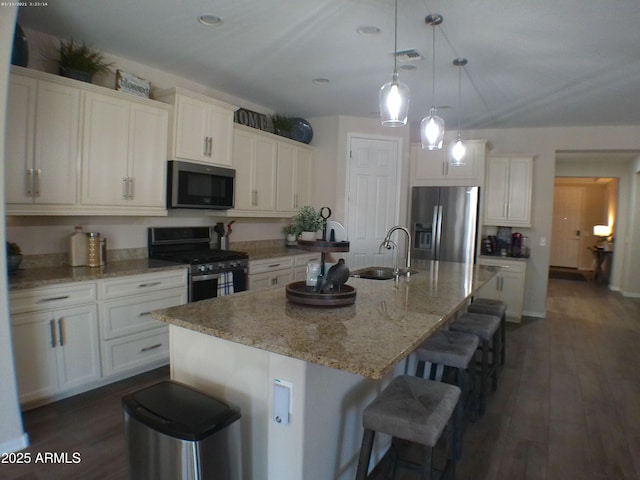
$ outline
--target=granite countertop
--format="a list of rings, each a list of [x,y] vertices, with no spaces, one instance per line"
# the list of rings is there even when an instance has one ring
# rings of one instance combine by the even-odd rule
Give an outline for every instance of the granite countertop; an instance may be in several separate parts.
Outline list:
[[[83,267],[55,266],[20,269],[16,273],[8,275],[8,281],[9,291],[63,283],[83,281],[93,281],[113,277],[141,274],[176,269],[187,268],[187,265],[173,262],[143,258],[144,259],[131,259],[124,261],[110,262],[101,267]]]
[[[498,268],[445,262],[415,262],[414,267],[419,273],[399,281],[350,278],[347,283],[358,291],[355,304],[346,307],[332,308],[301,306],[287,301],[285,287],[275,287],[267,290],[249,291],[152,312],[152,317],[170,324],[249,346],[375,379],[380,378],[414,350],[435,330],[441,327],[461,308],[466,305],[468,297],[496,274]]]

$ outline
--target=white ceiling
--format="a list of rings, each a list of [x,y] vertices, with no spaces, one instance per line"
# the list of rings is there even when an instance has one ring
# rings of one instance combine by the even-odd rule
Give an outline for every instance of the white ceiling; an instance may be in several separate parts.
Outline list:
[[[104,51],[168,71],[283,113],[306,118],[327,115],[377,116],[379,86],[390,80],[393,68],[393,0],[49,0],[47,7],[20,8],[19,21],[22,26],[64,38],[72,37]],[[452,130],[458,123],[458,68],[451,65],[456,56],[469,59],[462,78],[462,129],[545,126],[640,125],[640,5],[637,0],[586,1],[582,0],[399,0],[398,50],[417,49],[426,57],[413,63],[415,71],[400,70],[400,78],[411,90],[410,120],[419,122],[432,103],[432,28],[423,21],[431,13],[443,14],[444,22],[436,31],[436,105],[449,107],[438,110]],[[198,15],[215,14],[224,20],[219,27],[207,27],[197,22]],[[378,26],[382,32],[376,36],[359,36],[357,28],[364,25]],[[311,80],[320,77],[330,79],[329,84],[317,85]]]

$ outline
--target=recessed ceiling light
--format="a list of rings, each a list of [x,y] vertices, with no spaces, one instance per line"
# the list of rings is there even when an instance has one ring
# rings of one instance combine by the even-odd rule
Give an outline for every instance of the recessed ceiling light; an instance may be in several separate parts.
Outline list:
[[[222,19],[220,17],[213,15],[202,15],[198,17],[198,20],[201,24],[210,26],[214,26],[219,25],[222,23]]]
[[[398,66],[398,70],[407,71],[413,71],[417,69],[418,68],[414,65],[406,64],[404,65],[402,65]]]
[[[326,78],[315,78],[311,81],[315,84],[322,85],[330,83],[330,80]]]
[[[379,27],[374,26],[370,25],[362,25],[364,26],[359,26],[357,29],[357,33],[364,36],[371,36],[380,34],[381,31]]]

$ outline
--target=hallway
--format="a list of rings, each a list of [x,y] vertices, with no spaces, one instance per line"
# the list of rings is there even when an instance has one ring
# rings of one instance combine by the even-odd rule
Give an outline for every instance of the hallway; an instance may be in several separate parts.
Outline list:
[[[458,466],[456,479],[461,480],[640,480],[640,299],[627,299],[591,282],[552,279],[548,282],[547,319],[527,319],[521,325],[509,324],[507,364],[501,377],[498,391],[489,397],[487,412],[479,421],[469,426],[465,439],[464,458]],[[150,373],[28,412],[24,416],[25,427],[33,445],[27,450],[32,456],[46,452],[80,452],[81,463],[66,465],[0,465],[0,480],[126,479],[126,447],[124,439],[120,398],[127,393],[166,376],[167,368]],[[404,480],[417,478],[409,473],[400,477]]]

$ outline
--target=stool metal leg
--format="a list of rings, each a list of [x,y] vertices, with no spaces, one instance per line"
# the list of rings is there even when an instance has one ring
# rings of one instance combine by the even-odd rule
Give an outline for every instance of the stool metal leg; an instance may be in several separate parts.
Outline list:
[[[365,428],[363,436],[356,475],[356,480],[365,480],[367,476],[373,444],[375,436],[375,431],[366,429]]]

